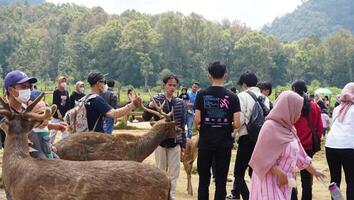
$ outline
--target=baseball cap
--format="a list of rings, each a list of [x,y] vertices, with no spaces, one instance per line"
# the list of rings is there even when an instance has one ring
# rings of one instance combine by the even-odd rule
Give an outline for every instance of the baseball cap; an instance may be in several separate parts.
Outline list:
[[[10,87],[14,85],[23,83],[28,82],[32,84],[37,82],[37,79],[32,77],[28,77],[24,72],[17,70],[16,70],[9,72],[5,77],[4,84],[7,91],[9,86]]]

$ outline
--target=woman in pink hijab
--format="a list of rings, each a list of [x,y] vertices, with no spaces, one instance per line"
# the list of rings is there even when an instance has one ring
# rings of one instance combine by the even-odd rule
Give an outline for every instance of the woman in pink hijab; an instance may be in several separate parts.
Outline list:
[[[251,185],[250,200],[291,200],[291,193],[295,176],[295,167],[308,170],[313,176],[323,176],[323,174],[317,172],[311,163],[311,158],[307,156],[296,135],[296,129],[292,126],[300,117],[303,104],[303,98],[294,92],[290,91],[286,91],[281,93],[275,103],[274,107],[266,119],[261,131],[249,164],[253,170]],[[289,182],[288,180],[294,180]]]
[[[347,199],[354,200],[354,130],[354,85],[354,81],[346,85],[343,89],[340,95],[340,105],[335,108],[333,112],[333,123],[330,131],[327,136],[326,141],[326,156],[329,167],[331,179],[331,182],[335,182],[339,188],[341,181],[341,169],[343,166],[347,188],[347,192],[346,190]]]

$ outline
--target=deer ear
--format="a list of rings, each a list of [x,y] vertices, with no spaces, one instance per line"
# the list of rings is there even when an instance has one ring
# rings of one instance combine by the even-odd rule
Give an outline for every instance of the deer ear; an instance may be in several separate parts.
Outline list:
[[[51,113],[52,117],[53,116],[57,110],[57,106],[54,104],[50,107]]]

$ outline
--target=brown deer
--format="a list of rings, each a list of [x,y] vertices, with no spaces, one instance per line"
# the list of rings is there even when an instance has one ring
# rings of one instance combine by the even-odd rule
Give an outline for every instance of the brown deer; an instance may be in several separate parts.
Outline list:
[[[187,193],[192,196],[193,196],[193,189],[191,180],[192,170],[193,164],[198,154],[198,147],[199,135],[197,135],[192,138],[193,139],[187,139],[186,148],[184,153],[182,157],[181,158],[182,164],[183,162],[184,169],[187,175]]]
[[[50,118],[51,112],[49,108],[42,114],[37,114],[30,111],[43,95],[42,95],[23,113],[17,113],[13,112],[8,104],[0,97],[0,102],[3,106],[0,110],[0,115],[5,116],[7,120],[5,125],[7,128],[2,170],[3,178],[6,191],[16,200],[46,200],[50,199],[57,200],[129,200],[137,199],[152,200],[158,199],[165,200],[169,198],[170,181],[165,172],[151,166],[132,161],[70,161],[58,159],[37,159],[30,157],[27,137],[29,132],[44,119]]]
[[[87,132],[71,134],[71,135],[54,144],[57,150],[57,153],[61,159],[81,161],[86,160],[128,160],[141,162],[151,154],[158,146],[162,141],[168,138],[174,138],[176,135],[176,128],[173,122],[170,122],[172,113],[173,115],[173,110],[167,114],[162,111],[163,104],[159,106],[155,103],[157,111],[149,109],[142,105],[142,108],[146,111],[156,115],[163,119],[155,123],[152,128],[145,134],[141,136],[136,136],[129,134],[124,134],[110,135],[94,132]]]

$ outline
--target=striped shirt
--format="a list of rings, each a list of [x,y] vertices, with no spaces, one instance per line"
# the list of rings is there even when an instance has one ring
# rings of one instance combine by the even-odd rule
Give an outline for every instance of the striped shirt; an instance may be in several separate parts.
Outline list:
[[[165,113],[169,113],[173,106],[173,121],[175,122],[176,126],[182,129],[183,131],[177,135],[176,139],[172,138],[167,139],[163,141],[160,145],[160,146],[169,148],[174,147],[178,144],[180,144],[182,148],[185,148],[186,140],[186,136],[184,132],[184,130],[186,122],[185,123],[186,107],[185,102],[181,99],[177,97],[173,97],[171,102],[166,101],[165,106],[164,104],[163,110]],[[166,99],[165,95],[161,93],[153,97],[156,102],[162,104]],[[143,119],[146,121],[150,120],[153,116],[153,115],[149,113],[144,111],[143,115]],[[160,119],[156,116],[154,116],[155,121]]]
[[[292,188],[287,185],[279,186],[277,182],[277,176],[269,171],[261,181],[255,173],[252,174],[251,185],[250,200],[291,200],[291,192]],[[295,178],[295,168],[296,166],[302,170],[308,167],[311,163],[311,158],[307,156],[307,155],[298,140],[294,139],[293,141],[289,143],[282,153],[277,161],[274,166],[281,170],[290,178]]]

